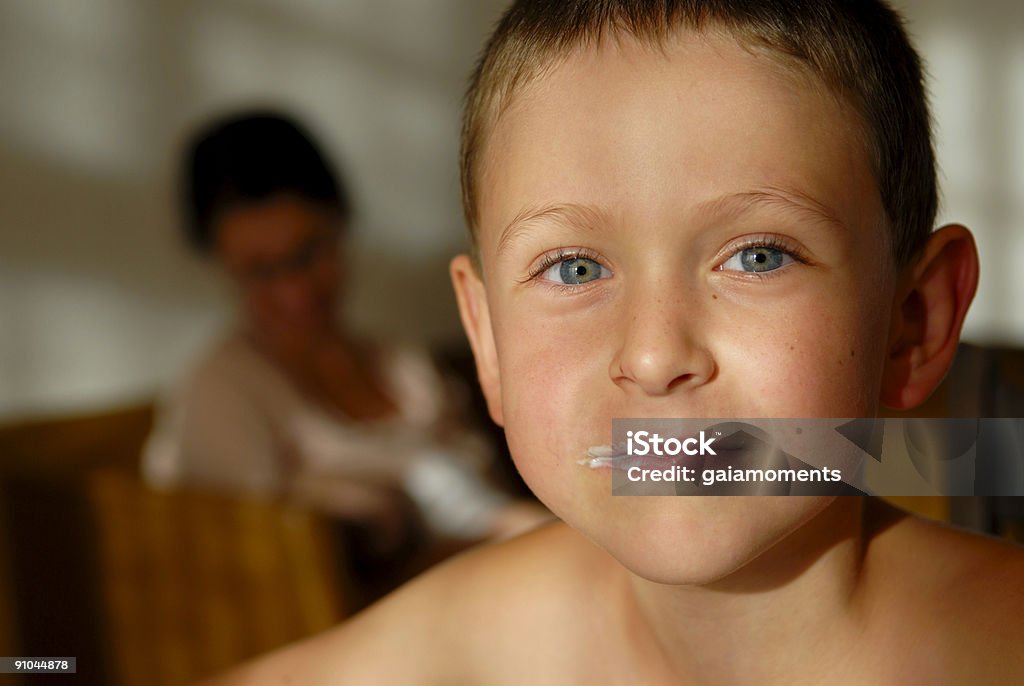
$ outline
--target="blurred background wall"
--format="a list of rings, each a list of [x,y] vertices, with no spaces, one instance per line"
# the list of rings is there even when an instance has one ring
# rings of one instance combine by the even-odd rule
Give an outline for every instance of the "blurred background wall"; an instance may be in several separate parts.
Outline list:
[[[447,259],[464,245],[456,166],[459,107],[467,71],[506,0],[0,0],[0,418],[84,410],[148,398],[182,372],[191,357],[224,325],[228,312],[224,287],[204,264],[187,254],[177,236],[173,174],[184,133],[211,116],[247,105],[282,105],[308,123],[348,177],[358,202],[349,290],[351,317],[360,331],[440,346],[459,344],[461,335],[446,275]],[[941,219],[962,221],[977,231],[983,262],[982,287],[968,322],[968,341],[1024,344],[1024,230],[1024,4],[1016,0],[897,0],[931,69],[944,193]]]

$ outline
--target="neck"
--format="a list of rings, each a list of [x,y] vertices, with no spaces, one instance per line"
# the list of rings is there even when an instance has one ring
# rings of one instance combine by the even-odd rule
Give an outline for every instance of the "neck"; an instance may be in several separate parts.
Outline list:
[[[631,574],[630,581],[638,624],[649,632],[667,667],[678,681],[713,684],[792,683],[794,675],[822,675],[844,659],[853,635],[860,630],[860,608],[865,587],[864,560],[867,539],[863,498],[841,497],[797,531],[737,571],[711,584],[696,586],[674,586],[658,584]]]
[[[261,327],[251,321],[244,321],[241,326],[242,333],[259,348],[282,364],[292,364],[307,365],[320,356],[327,353],[336,352],[339,348],[347,351],[354,347],[351,340],[339,326],[335,325],[315,331],[310,331],[298,336],[295,332],[286,329],[276,330]]]

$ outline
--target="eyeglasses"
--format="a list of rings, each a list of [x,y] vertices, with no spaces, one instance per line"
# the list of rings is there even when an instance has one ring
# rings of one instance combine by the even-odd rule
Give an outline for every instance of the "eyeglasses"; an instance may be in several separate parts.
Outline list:
[[[236,272],[236,276],[244,286],[267,286],[282,276],[306,273],[313,267],[317,260],[334,251],[337,244],[338,230],[328,230],[316,234],[299,245],[287,255],[277,260],[256,263],[245,267]]]

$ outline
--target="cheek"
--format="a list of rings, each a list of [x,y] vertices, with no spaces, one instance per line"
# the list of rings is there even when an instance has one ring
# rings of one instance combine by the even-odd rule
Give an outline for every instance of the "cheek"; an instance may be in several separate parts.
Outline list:
[[[339,258],[332,254],[317,261],[313,270],[312,274],[318,293],[325,295],[330,295],[338,290],[340,278]]]
[[[248,312],[261,321],[268,318],[272,318],[274,313],[274,300],[267,289],[258,289],[254,288],[243,292],[243,301]]]
[[[584,319],[541,316],[526,308],[504,310],[502,320],[493,322],[500,367],[502,409],[509,448],[523,477],[541,499],[547,501],[545,494],[572,479],[573,471],[582,468],[575,461],[584,457],[586,447],[611,441],[611,426],[608,412],[601,399],[608,383],[608,339]]]
[[[506,426],[510,442],[521,440],[520,434],[531,437],[534,442],[547,446],[575,420],[579,398],[587,393],[594,383],[583,370],[583,365],[577,364],[565,353],[567,343],[558,331],[524,322],[520,324],[510,322],[509,335],[502,336],[499,331],[498,354],[502,384],[501,394]]]
[[[800,417],[828,416],[839,417],[873,415],[877,405],[880,373],[884,360],[888,313],[887,304],[843,297],[851,289],[813,290],[806,296],[787,301],[785,308],[760,320],[760,326],[746,328],[744,335],[723,338],[718,346],[718,360],[723,376],[734,379],[738,388],[746,391],[753,406],[746,411],[753,416]]]
[[[594,323],[585,316],[543,312],[543,308],[527,305],[504,308],[502,317],[494,322],[497,349],[502,381],[502,394],[507,418],[520,417],[552,421],[578,411],[595,392],[605,345]]]

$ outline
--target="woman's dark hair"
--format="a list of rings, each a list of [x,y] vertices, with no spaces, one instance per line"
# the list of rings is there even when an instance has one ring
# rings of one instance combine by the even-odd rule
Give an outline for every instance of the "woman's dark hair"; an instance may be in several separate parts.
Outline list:
[[[292,195],[322,207],[337,215],[343,227],[350,220],[351,208],[347,191],[306,130],[288,116],[268,111],[252,111],[238,114],[216,121],[197,132],[187,146],[182,170],[181,191],[185,216],[184,229],[188,242],[201,253],[210,253],[216,241],[214,223],[218,215],[229,209],[252,205],[282,194]]]

